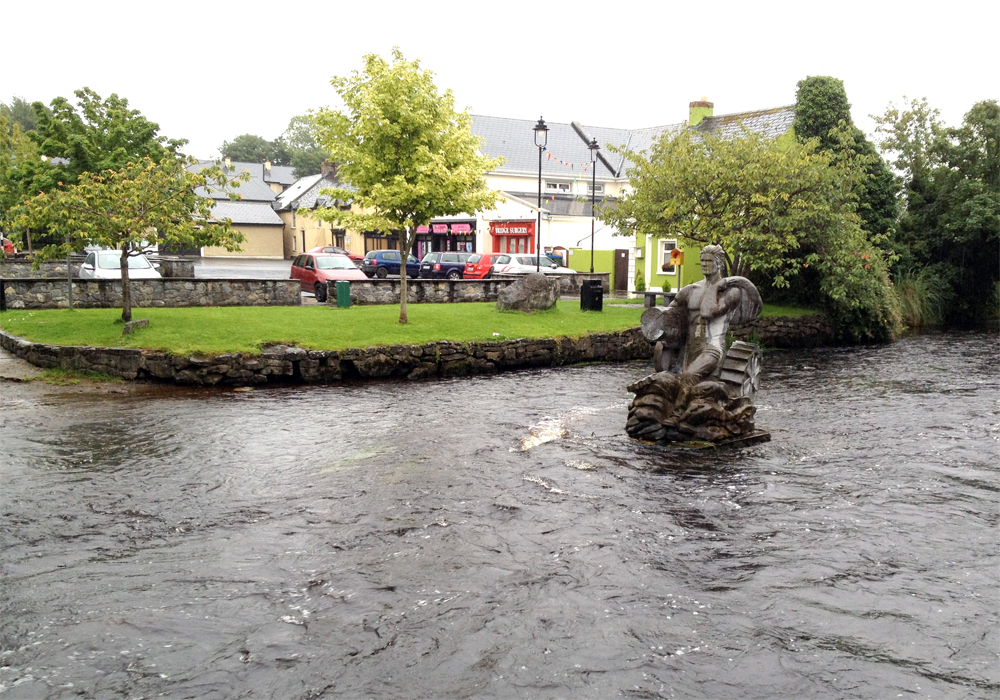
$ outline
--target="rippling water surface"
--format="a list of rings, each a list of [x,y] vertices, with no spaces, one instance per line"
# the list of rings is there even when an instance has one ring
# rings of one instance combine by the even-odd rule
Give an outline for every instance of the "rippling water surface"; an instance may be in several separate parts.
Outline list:
[[[631,441],[624,434],[628,384],[651,371],[644,363],[575,367],[460,380],[261,389],[246,393],[148,387],[126,396],[69,396],[0,388],[0,567],[0,693],[4,698],[137,697],[206,698],[806,698],[996,698],[1000,692],[998,574],[1000,372],[995,333],[916,335],[886,347],[769,354],[766,360],[757,424],[772,431],[772,443],[718,454],[683,453]]]

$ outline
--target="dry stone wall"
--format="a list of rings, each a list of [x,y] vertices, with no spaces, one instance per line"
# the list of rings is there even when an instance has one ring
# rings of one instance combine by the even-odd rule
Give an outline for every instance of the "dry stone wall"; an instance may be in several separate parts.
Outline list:
[[[451,303],[496,301],[500,290],[521,279],[523,275],[498,276],[485,280],[407,279],[407,303]],[[350,282],[352,304],[367,305],[399,304],[401,296],[400,279],[372,279],[365,281],[354,281]],[[609,276],[606,272],[591,274],[557,275],[560,282],[560,295],[579,295],[581,279],[600,279],[606,292]],[[331,286],[328,304],[336,305],[336,294]]]
[[[301,305],[301,292],[299,280],[213,279],[193,279],[163,278],[163,279],[130,280],[133,307],[265,306]],[[0,310],[64,308],[68,306],[68,284],[65,279],[49,278],[23,279],[0,279]],[[122,306],[121,282],[117,280],[94,280],[74,279],[73,284],[73,302],[75,308],[112,308]]]
[[[66,278],[66,259],[41,262],[36,270],[31,260],[19,258],[17,259],[0,259],[0,279],[49,278]],[[193,260],[174,256],[163,256],[149,255],[149,259],[159,265],[159,271],[162,277],[175,278],[191,278],[195,277]],[[84,255],[73,254],[71,261],[74,279],[79,277],[81,266],[85,259]]]
[[[759,344],[765,348],[786,349],[827,346],[836,344],[835,330],[827,317],[819,314],[800,317],[779,317],[757,318],[752,322],[743,326],[730,328],[730,332],[735,339]]]
[[[524,339],[476,343],[441,341],[418,345],[402,345],[333,351],[320,351],[279,345],[267,346],[259,354],[229,353],[212,356],[175,355],[157,350],[98,347],[57,346],[35,343],[0,331],[0,347],[39,367],[93,371],[128,380],[147,379],[183,384],[208,385],[255,385],[271,383],[303,383],[339,381],[345,379],[401,378],[416,379],[486,374],[513,369],[556,366],[585,362],[634,360],[652,357],[652,349],[636,328],[619,332],[593,334],[576,339],[566,338]]]

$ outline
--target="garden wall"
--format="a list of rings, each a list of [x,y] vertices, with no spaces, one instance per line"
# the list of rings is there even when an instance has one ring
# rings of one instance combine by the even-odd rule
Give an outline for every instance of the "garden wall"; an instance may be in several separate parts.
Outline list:
[[[280,382],[324,382],[348,379],[397,378],[416,379],[484,374],[513,369],[558,366],[584,362],[644,359],[652,357],[652,348],[636,328],[619,332],[594,334],[575,339],[566,338],[522,339],[495,342],[461,343],[441,341],[418,345],[403,345],[334,351],[319,351],[278,345],[266,347],[260,354],[228,353],[215,356],[173,355],[157,350],[97,347],[56,346],[34,343],[0,331],[0,347],[39,367],[94,371],[125,379],[150,379],[182,384],[211,385],[252,385]]]
[[[130,280],[133,307],[270,306],[301,305],[300,284],[298,280],[216,279],[193,279],[164,278],[162,279]],[[65,279],[51,278],[28,278],[24,279],[0,279],[0,310],[63,308],[68,306],[68,284]],[[122,307],[121,282],[117,280],[95,280],[73,279],[73,302],[75,308],[107,308]]]
[[[766,348],[778,348],[789,349],[827,346],[836,344],[836,336],[834,328],[826,316],[817,314],[801,317],[781,317],[759,318],[748,324],[730,329],[731,335],[738,340],[757,343]]]
[[[407,303],[451,303],[496,301],[500,290],[523,277],[523,275],[499,275],[487,280],[407,279]],[[400,279],[375,279],[351,282],[351,304],[364,305],[397,304],[401,301]],[[609,273],[593,273],[595,274],[557,275],[561,285],[560,293],[564,295],[579,295],[581,279],[601,279],[603,287],[607,292]],[[328,300],[329,304],[336,305],[335,290],[331,284]]]
[[[49,278],[66,278],[66,259],[52,260],[39,263],[39,267],[35,269],[31,260],[23,259],[6,259],[0,260],[0,279]],[[158,270],[162,277],[177,278],[194,278],[194,262],[189,259],[171,256],[163,256],[149,255],[148,258],[159,266]],[[80,268],[85,259],[84,255],[73,255],[71,262],[74,279],[80,276]]]

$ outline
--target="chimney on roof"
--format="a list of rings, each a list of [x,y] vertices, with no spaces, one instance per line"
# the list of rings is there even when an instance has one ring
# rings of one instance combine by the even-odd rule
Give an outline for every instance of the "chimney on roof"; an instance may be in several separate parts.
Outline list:
[[[226,157],[224,163],[225,161],[225,165],[226,169],[231,169],[232,165],[231,164],[231,159],[228,157]]]
[[[323,161],[321,168],[321,175],[325,175],[330,174],[336,179],[337,173],[337,164],[328,159]]]
[[[693,101],[689,103],[689,126],[695,126],[707,117],[713,116],[714,103],[707,101],[707,97],[703,97],[698,101]]]
[[[267,160],[269,161],[265,161],[264,166],[266,171],[270,172],[271,170],[272,165],[271,161]]]

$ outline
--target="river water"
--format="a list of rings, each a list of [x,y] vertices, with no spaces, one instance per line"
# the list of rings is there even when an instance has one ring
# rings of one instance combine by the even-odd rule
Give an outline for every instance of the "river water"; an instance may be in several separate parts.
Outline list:
[[[141,386],[120,394],[78,394],[0,384],[0,474],[2,478],[0,694],[5,698],[996,698],[1000,692],[1000,599],[998,537],[1000,506],[1000,365],[995,332],[917,335],[883,347],[773,353],[766,356],[757,424],[773,433],[771,443],[712,454],[682,452],[630,441],[624,434],[628,384],[651,371],[645,363],[560,368],[457,380],[273,388],[242,392]]]

